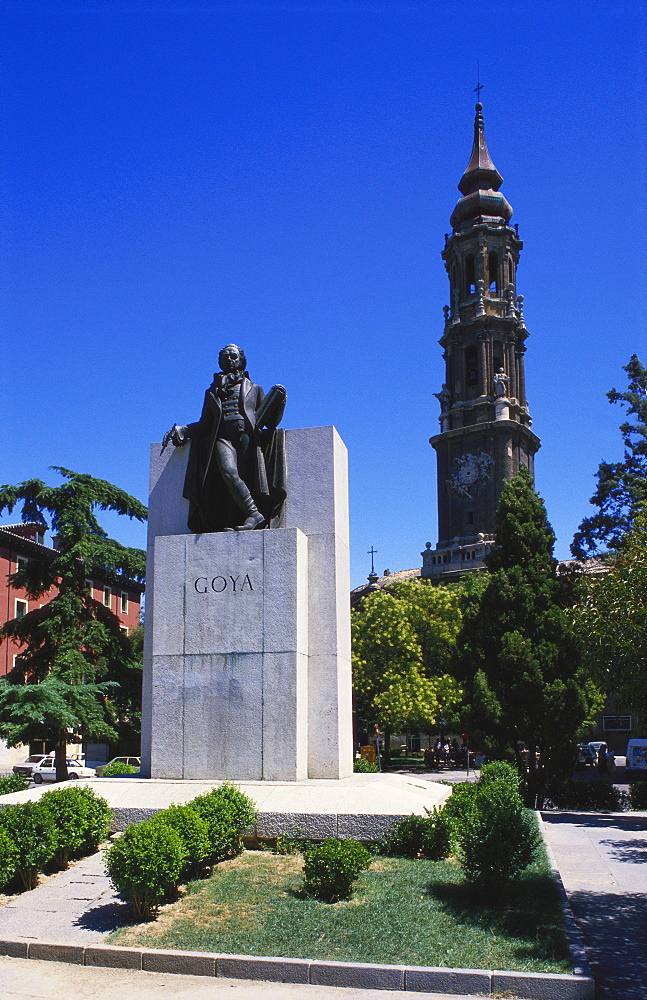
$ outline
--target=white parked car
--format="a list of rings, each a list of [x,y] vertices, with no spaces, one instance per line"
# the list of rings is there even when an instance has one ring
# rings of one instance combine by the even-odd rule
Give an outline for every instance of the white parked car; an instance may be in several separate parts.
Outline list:
[[[31,777],[35,784],[39,784],[45,781],[56,781],[56,771],[54,757],[51,755],[42,759],[33,769]],[[94,769],[86,767],[77,760],[73,759],[67,759],[68,779],[75,780],[81,778],[86,778],[95,777],[96,773]]]
[[[27,779],[31,779],[34,768],[40,764],[44,760],[50,755],[39,754],[35,754],[30,756],[23,762],[13,766],[12,771],[17,774],[20,774]]]

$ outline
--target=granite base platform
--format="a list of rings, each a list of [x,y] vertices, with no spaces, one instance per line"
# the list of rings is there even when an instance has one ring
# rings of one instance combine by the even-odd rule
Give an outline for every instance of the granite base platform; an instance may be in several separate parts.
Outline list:
[[[451,793],[451,786],[433,782],[416,781],[415,777],[392,774],[356,774],[340,779],[309,779],[291,782],[239,782],[234,783],[253,800],[258,810],[256,826],[248,831],[251,838],[272,839],[279,835],[301,834],[316,839],[328,837],[352,837],[367,841],[380,839],[399,818],[440,806]],[[113,832],[122,831],[128,824],[144,820],[173,803],[183,804],[216,786],[219,782],[195,780],[151,779],[133,777],[82,779],[80,783],[88,786],[107,800],[113,812]],[[65,784],[40,786],[2,797],[2,806],[37,799],[49,788],[63,788]]]

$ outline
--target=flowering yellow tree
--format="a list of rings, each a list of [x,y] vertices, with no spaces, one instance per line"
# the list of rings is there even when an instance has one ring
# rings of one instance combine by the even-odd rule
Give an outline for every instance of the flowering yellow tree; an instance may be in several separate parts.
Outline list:
[[[353,612],[353,680],[356,708],[361,725],[367,726],[376,721],[388,730],[401,723],[434,724],[443,711],[459,702],[463,691],[446,670],[460,624],[460,589],[435,587],[416,581],[406,581],[367,596],[359,609]]]

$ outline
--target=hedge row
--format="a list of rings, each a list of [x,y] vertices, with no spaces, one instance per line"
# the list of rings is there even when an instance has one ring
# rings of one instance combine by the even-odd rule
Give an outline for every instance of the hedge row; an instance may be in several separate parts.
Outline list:
[[[647,809],[647,779],[639,780],[629,785],[629,793],[609,782],[595,778],[587,780],[569,779],[550,791],[550,797],[554,806],[559,809],[589,812],[617,812],[627,810],[643,811]]]
[[[108,834],[111,812],[106,801],[96,795],[90,788],[75,786],[45,793],[38,801],[6,806],[0,810],[0,886],[4,886],[14,875],[18,875],[25,889],[32,889],[37,885],[39,874],[52,862],[60,868],[67,868],[71,856],[80,856],[93,852]]]
[[[495,762],[483,766],[478,782],[454,785],[452,794],[440,811],[427,812],[426,816],[406,817],[395,824],[384,843],[385,852],[395,855],[413,857],[426,857],[437,861],[454,853],[461,862],[466,880],[479,890],[489,891],[517,877],[534,861],[541,839],[536,821],[531,811],[525,808],[519,793],[519,778],[516,768],[504,762]]]
[[[256,812],[252,801],[232,784],[226,783],[208,793],[198,796],[185,806],[174,805],[155,814],[150,820],[130,825],[106,854],[106,869],[113,885],[120,895],[131,902],[139,920],[149,920],[156,915],[162,902],[175,897],[180,884],[207,872],[216,863],[239,854],[242,849],[241,833],[255,822]]]

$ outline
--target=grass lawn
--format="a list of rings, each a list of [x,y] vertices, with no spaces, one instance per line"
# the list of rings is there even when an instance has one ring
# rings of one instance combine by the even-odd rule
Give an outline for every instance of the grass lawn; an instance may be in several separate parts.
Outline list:
[[[282,856],[263,851],[250,851],[217,866],[211,878],[189,884],[183,898],[162,908],[157,921],[119,928],[108,938],[110,944],[331,960],[527,971],[571,972],[557,892],[545,857],[529,869],[505,899],[476,901],[463,881],[460,868],[453,863],[378,857],[359,878],[352,898],[330,905],[301,895],[302,856]]]

